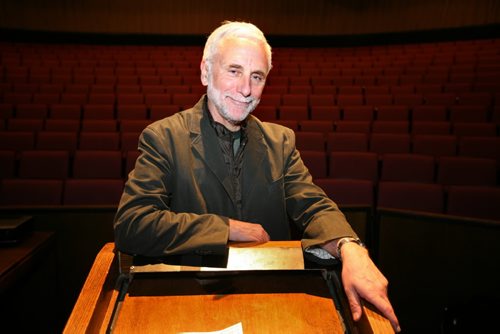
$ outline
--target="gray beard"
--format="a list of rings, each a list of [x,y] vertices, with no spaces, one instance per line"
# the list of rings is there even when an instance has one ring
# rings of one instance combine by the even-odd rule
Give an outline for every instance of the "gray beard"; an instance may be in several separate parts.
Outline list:
[[[232,117],[224,103],[217,98],[221,96],[219,91],[213,88],[211,81],[207,87],[207,95],[210,101],[214,104],[217,109],[217,111],[220,115],[222,117],[227,121],[232,124],[237,125],[247,118],[250,113],[256,108],[260,101],[256,99],[252,101],[250,105],[246,108],[246,113],[242,115],[243,117],[236,119]]]

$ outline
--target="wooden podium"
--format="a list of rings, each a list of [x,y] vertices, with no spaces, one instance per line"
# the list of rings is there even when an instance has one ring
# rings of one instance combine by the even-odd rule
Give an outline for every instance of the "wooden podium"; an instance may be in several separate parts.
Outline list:
[[[246,333],[394,333],[387,320],[367,306],[360,322],[353,323],[348,306],[341,302],[342,293],[330,271],[319,269],[305,269],[300,241],[288,241],[259,244],[235,243],[230,245],[225,268],[188,266],[159,263],[134,266],[130,257],[116,254],[113,243],[106,244],[98,255],[65,328],[64,333],[171,333],[220,331],[236,324]]]

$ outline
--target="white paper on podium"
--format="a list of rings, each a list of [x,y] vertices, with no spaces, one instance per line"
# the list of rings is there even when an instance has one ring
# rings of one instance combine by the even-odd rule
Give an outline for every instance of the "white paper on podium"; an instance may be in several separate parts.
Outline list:
[[[239,323],[218,331],[202,332],[182,332],[178,334],[243,334],[243,330],[241,321]]]

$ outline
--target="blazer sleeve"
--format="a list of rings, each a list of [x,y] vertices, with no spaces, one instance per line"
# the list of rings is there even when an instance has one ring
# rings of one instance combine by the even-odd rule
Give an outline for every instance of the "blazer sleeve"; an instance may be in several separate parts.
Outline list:
[[[296,149],[295,142],[295,136],[293,131],[289,131],[285,137],[284,152],[285,150],[285,195],[287,211],[289,217],[303,232],[302,245],[304,249],[322,244],[331,240],[347,236],[358,237],[335,202],[328,197],[321,188],[313,183],[312,177],[300,156],[300,152]]]
[[[229,233],[229,221],[227,217],[210,214],[198,214],[186,212],[173,212],[170,205],[172,193],[173,180],[176,176],[173,151],[176,144],[173,138],[157,127],[151,126],[144,130],[139,139],[139,148],[140,154],[125,186],[114,221],[115,242],[119,250],[131,254],[136,254],[146,256],[162,256],[176,254],[196,253],[202,255],[223,253],[226,249]]]

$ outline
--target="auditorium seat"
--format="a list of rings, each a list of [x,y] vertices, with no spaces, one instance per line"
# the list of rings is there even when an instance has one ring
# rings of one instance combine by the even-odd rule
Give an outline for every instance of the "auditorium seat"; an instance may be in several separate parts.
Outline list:
[[[447,121],[413,121],[412,124],[412,131],[411,129],[413,135],[449,135],[451,130],[451,123]]]
[[[314,85],[313,86],[313,94],[324,95],[333,95],[337,94],[337,88],[335,85],[331,84],[316,84]]]
[[[372,121],[374,118],[374,112],[373,107],[369,106],[356,106],[350,105],[344,107],[342,113],[342,119],[348,121]]]
[[[198,94],[193,94],[189,93],[187,94],[179,93],[175,93],[173,94],[172,95],[172,104],[176,105],[182,108],[183,109],[191,108],[192,107],[199,101],[200,97]]]
[[[33,95],[32,93],[14,92],[5,92],[3,97],[3,101],[4,103],[15,104],[28,104],[33,102],[33,98],[32,100]]]
[[[296,140],[296,146],[298,150],[302,151],[303,150],[316,151],[325,152],[325,137],[323,133],[313,132],[295,132]]]
[[[268,105],[263,106],[260,105],[251,113],[261,121],[267,121],[272,122],[278,119],[277,115],[278,115],[276,107]]]
[[[378,183],[377,206],[379,208],[388,208],[423,212],[438,213],[444,213],[444,193],[443,186],[439,184],[418,183],[406,182],[400,182],[382,181]]]
[[[191,93],[190,86],[186,84],[181,84],[183,85],[167,85],[165,88],[166,93],[169,94],[189,94]]]
[[[459,105],[461,106],[454,106],[450,107],[450,120],[453,122],[488,122],[488,108],[483,106],[465,106]]]
[[[370,121],[340,120],[335,122],[334,121],[335,132],[344,133],[367,133],[371,132],[371,126],[372,122]]]
[[[409,121],[409,107],[402,105],[380,105],[375,108],[376,116],[376,120],[389,121]]]
[[[452,215],[494,220],[500,221],[500,187],[464,186],[450,186],[448,190],[447,209],[447,213]]]
[[[432,135],[423,134],[419,135],[413,135],[413,153],[428,155],[431,155],[435,157],[450,156],[455,156],[457,153],[457,137],[453,135]]]
[[[117,108],[117,118],[120,120],[128,119],[133,120],[144,120],[148,119],[147,110],[147,109],[146,105],[142,104],[130,104],[128,105],[118,105]]]
[[[88,104],[83,106],[83,119],[113,119],[115,118],[114,111],[114,105],[112,104]]]
[[[476,137],[464,136],[459,139],[459,147],[458,154],[461,156],[468,156],[473,157],[494,159],[500,164],[500,137]]]
[[[424,105],[420,106],[415,106],[411,113],[411,118],[413,122],[418,121],[440,121],[440,122],[449,120],[448,119],[446,106],[433,106]]]
[[[372,133],[401,133],[405,134],[409,133],[409,122],[407,121],[388,121],[379,120],[372,122],[372,124],[371,129]]]
[[[305,120],[309,119],[308,114],[308,110],[307,105],[301,105],[303,106],[295,105],[284,105],[279,108],[279,119],[282,120],[297,120],[295,121]]]
[[[75,133],[79,131],[81,126],[80,120],[72,119],[47,119],[45,122],[45,131],[58,132],[66,132],[70,131],[75,132]]]
[[[63,184],[63,180],[35,179],[4,179],[1,181],[0,192],[0,201],[1,205],[16,206],[44,206],[61,205],[62,201]]]
[[[89,104],[98,105],[114,105],[116,101],[116,97],[114,93],[97,93],[91,92],[88,97],[88,102]]]
[[[423,104],[424,100],[423,101],[423,96],[420,94],[415,94],[394,94],[394,104],[399,105],[406,105],[412,108]]]
[[[442,105],[448,107],[450,107],[457,103],[457,97],[455,94],[451,93],[439,93],[437,94],[425,94],[424,96],[424,100],[427,105]]]
[[[126,94],[140,94],[141,92],[141,86],[137,84],[119,84],[119,83],[115,86],[115,90],[118,95],[118,96]]]
[[[323,178],[327,178],[327,162],[326,153],[323,151],[319,151],[301,150],[300,153],[302,159],[305,165],[308,169],[313,178],[314,179]]]
[[[120,145],[119,134],[118,132],[98,132],[82,131],[79,136],[79,150],[118,150]]]
[[[289,87],[286,85],[274,85],[270,86],[266,86],[264,95],[278,95],[281,97],[282,93],[283,94],[289,93]]]
[[[319,132],[325,134],[329,132],[333,132],[334,128],[334,124],[333,121],[329,120],[301,120],[299,123],[299,127],[300,131],[311,132]]]
[[[410,154],[385,154],[382,159],[380,181],[387,181],[410,182],[433,183],[434,181],[435,167],[435,161],[432,156],[409,153]]]
[[[337,105],[345,110],[345,108],[349,107],[358,106],[362,106],[364,103],[364,98],[362,94],[354,94],[350,95],[346,94],[339,94],[336,99],[337,101]]]
[[[11,150],[18,151],[27,150],[31,150],[34,148],[35,140],[35,136],[34,132],[30,131],[17,132],[5,131],[0,131],[0,150]]]
[[[66,105],[66,104],[75,105],[82,105],[88,103],[88,93],[86,92],[72,92],[66,91],[61,94],[61,99],[59,104]],[[85,87],[87,86],[82,86],[86,89],[89,89]]]
[[[72,176],[75,178],[115,178],[117,179],[122,177],[121,173],[122,165],[122,158],[121,151],[116,150],[112,151],[88,151],[76,150],[73,163],[73,172]]]
[[[330,198],[340,206],[362,205],[364,206],[373,207],[374,201],[374,189],[373,182],[368,180],[352,179],[337,179],[327,178],[325,179],[318,179],[314,180],[315,184],[324,190],[328,197]]]
[[[50,118],[53,119],[72,119],[79,120],[81,117],[81,105],[79,104],[54,104],[50,106]]]
[[[68,176],[69,168],[69,155],[68,151],[52,150],[36,150],[32,151],[23,151],[20,153],[19,164],[19,178],[36,179],[40,178],[49,179],[63,179]]]
[[[78,136],[76,132],[70,132],[48,131],[42,131],[38,133],[36,143],[36,150],[63,150],[68,151],[71,155],[77,148]]]
[[[152,123],[152,121],[147,119],[145,120],[129,120],[128,119],[120,121],[120,125],[119,128],[121,132],[142,132],[148,125]]]
[[[335,98],[333,94],[310,94],[309,97],[309,104],[311,107],[322,106],[333,106],[335,103]]]
[[[32,103],[30,104],[18,104],[16,108],[16,118],[29,119],[44,119],[47,117],[48,113],[48,109],[46,104],[40,103]]]
[[[151,93],[147,92],[145,95],[145,101],[146,105],[150,107],[154,105],[169,105],[171,102],[171,95],[168,93]],[[159,88],[163,89],[163,86]]]
[[[81,130],[85,132],[116,132],[117,130],[117,121],[113,119],[86,119],[81,122]]]
[[[8,120],[7,127],[8,131],[31,131],[36,132],[42,130],[44,127],[44,120],[42,119],[19,119],[13,118]]]
[[[486,92],[464,92],[458,95],[458,104],[463,105],[471,105],[489,107],[492,105],[493,99],[492,95],[490,93]]]
[[[374,152],[380,155],[391,153],[410,153],[410,134],[380,133],[371,133],[369,140],[369,151]]]
[[[476,122],[472,123],[466,122],[457,122],[453,124],[453,129],[452,131],[454,135],[459,136],[472,136],[491,137],[495,137],[497,134],[497,127],[495,123],[489,122]]]
[[[152,105],[150,108],[150,118],[152,122],[155,121],[168,117],[180,111],[179,106],[173,105]]]
[[[123,189],[123,181],[120,179],[68,179],[65,183],[63,199],[63,205],[71,206],[88,205],[106,205],[117,206],[119,202]]]
[[[282,106],[302,106],[306,108],[309,104],[308,99],[308,94],[299,94],[301,93],[292,94],[288,93],[290,94],[282,94],[282,100],[281,102]]]
[[[16,168],[16,152],[11,150],[0,150],[0,179],[7,178],[12,178],[15,176]]]
[[[310,111],[311,115],[311,120],[318,121],[325,121],[323,120],[333,121],[340,120],[340,108],[336,106],[311,106],[311,110]]]
[[[376,182],[378,178],[378,158],[375,153],[367,152],[331,152],[329,156],[329,172],[328,174],[330,178],[339,179],[357,179],[368,180],[374,182]]]
[[[145,95],[146,104],[149,95],[153,96],[156,95],[164,96],[166,94],[169,98],[170,100],[170,94],[167,94],[164,86],[160,84],[150,84],[146,85],[145,84],[141,85],[141,90]]]
[[[366,152],[368,149],[368,133],[351,133],[347,132],[343,133],[333,132],[335,133],[328,133],[326,138],[327,142],[327,152]]]
[[[8,119],[14,117],[14,105],[11,103],[0,103],[0,118],[3,119]]]
[[[393,96],[390,94],[366,94],[365,97],[365,101],[366,105],[369,105],[377,107],[382,106],[388,106],[393,104]]]
[[[47,104],[45,105],[51,104],[55,104],[60,102],[60,94],[58,93],[34,93],[33,98],[33,103],[38,104]]]
[[[437,182],[444,185],[466,185],[489,186],[495,186],[497,183],[497,165],[496,160],[492,159],[465,157],[459,156],[461,157],[441,157],[438,162]]]

